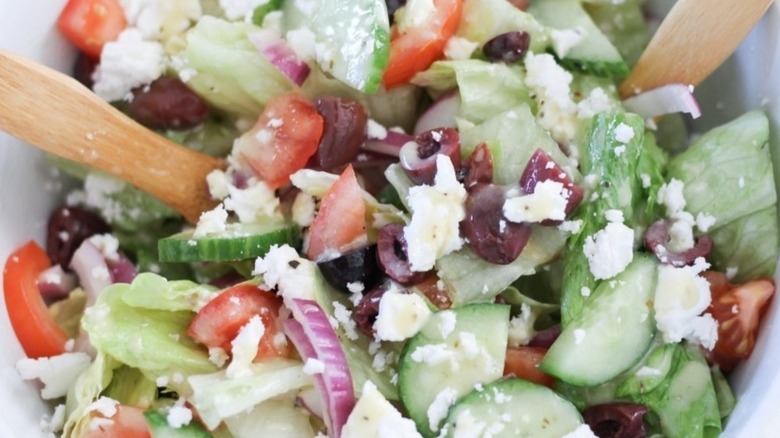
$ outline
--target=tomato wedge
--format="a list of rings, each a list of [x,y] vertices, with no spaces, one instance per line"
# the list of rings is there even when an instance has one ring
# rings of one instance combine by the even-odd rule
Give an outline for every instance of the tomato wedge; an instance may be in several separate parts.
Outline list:
[[[149,426],[143,414],[143,410],[136,407],[124,405],[116,405],[117,412],[111,417],[109,421],[97,423],[94,428],[90,426],[84,438],[152,438]]]
[[[442,57],[447,40],[457,31],[463,7],[463,0],[434,0],[434,11],[422,25],[400,31],[396,28],[391,38],[389,61],[383,77],[384,86],[389,89],[395,86],[409,82],[415,74],[428,68],[433,62]]]
[[[281,331],[281,326],[277,321],[282,300],[273,293],[262,289],[255,285],[247,284],[239,284],[223,291],[203,307],[195,316],[187,330],[187,334],[194,339],[210,348],[221,348],[229,354],[231,350],[231,342],[236,336],[242,327],[255,315],[259,315],[265,327],[265,332],[258,345],[258,352],[256,358],[273,357],[290,357],[291,347],[288,342],[278,342],[275,338]]]
[[[342,173],[337,181],[332,185],[323,198],[318,212],[309,230],[309,241],[307,253],[309,259],[318,261],[329,254],[341,254],[364,245],[367,241],[365,218],[365,206],[362,196],[362,191],[357,179],[353,168],[350,164]]]
[[[278,188],[289,182],[290,175],[304,167],[311,156],[315,154],[324,129],[324,121],[314,105],[298,93],[288,93],[276,97],[267,104],[254,127],[240,137],[235,144],[233,153],[246,161],[256,175],[274,189]]]
[[[520,347],[510,347],[507,350],[503,375],[507,376],[511,375],[531,382],[551,387],[555,384],[555,379],[551,376],[538,369],[539,364],[548,350],[542,347],[534,347],[522,346]]]
[[[35,241],[29,241],[11,254],[5,264],[3,282],[4,296],[7,310],[12,327],[27,356],[31,358],[49,357],[64,353],[68,337],[64,330],[56,324],[42,298],[36,282],[38,277],[43,271],[51,266],[51,262],[45,251]]]
[[[775,283],[769,279],[756,279],[740,285],[729,285],[722,274],[708,272],[703,274],[711,284],[712,301],[708,311],[718,323],[718,339],[713,350],[713,359],[726,371],[732,369],[738,361],[749,357],[755,345],[757,332],[762,315],[775,291]]]
[[[127,25],[123,9],[117,0],[69,0],[58,19],[57,25],[60,31],[76,46],[86,54],[95,59],[99,58],[105,42],[114,41]]]

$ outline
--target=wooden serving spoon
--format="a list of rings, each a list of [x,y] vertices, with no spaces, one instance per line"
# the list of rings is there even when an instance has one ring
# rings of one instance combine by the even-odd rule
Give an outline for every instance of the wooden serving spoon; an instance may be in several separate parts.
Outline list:
[[[773,0],[678,0],[660,26],[629,76],[621,85],[620,92],[623,98],[664,85],[675,83],[690,85],[698,85],[729,57],[770,6]]]
[[[0,50],[0,129],[9,133],[30,144],[54,154],[101,170],[116,176],[159,199],[179,212],[191,223],[196,223],[201,213],[212,208],[217,203],[210,198],[205,178],[210,171],[224,166],[223,161],[189,149],[173,142],[137,123],[101,99],[73,78],[25,58]]]

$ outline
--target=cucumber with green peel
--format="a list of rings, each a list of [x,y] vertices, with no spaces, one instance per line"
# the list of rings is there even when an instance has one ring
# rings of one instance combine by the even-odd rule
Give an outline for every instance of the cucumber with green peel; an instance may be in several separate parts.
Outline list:
[[[473,389],[475,385],[493,382],[502,376],[507,346],[510,306],[490,303],[470,305],[433,314],[423,327],[405,346],[399,359],[398,376],[399,395],[404,406],[423,437],[433,437],[437,435],[438,424],[445,419],[450,404]]]
[[[596,289],[580,311],[566,326],[546,354],[539,367],[543,371],[573,385],[586,386],[595,386],[606,382],[632,367],[640,361],[651,346],[656,330],[652,309],[657,275],[657,263],[652,257],[636,254],[633,260],[625,270],[610,280],[603,281]]]
[[[279,245],[288,244],[292,246],[298,246],[300,242],[300,228],[295,224],[284,222],[280,223],[244,224],[228,224],[225,231],[217,234],[197,238],[193,238],[194,230],[188,230],[163,239],[158,241],[159,261],[164,262],[234,261],[251,259],[265,255],[272,245]]]
[[[286,31],[305,29],[313,33],[316,44],[317,60],[322,70],[355,89],[367,93],[373,93],[379,90],[383,74],[389,59],[390,42],[389,19],[386,3],[381,0],[330,0],[326,1],[285,1],[282,6],[283,16],[283,26]]]
[[[490,436],[496,438],[529,437],[540,438],[559,438],[575,430],[583,421],[576,407],[567,400],[546,387],[516,378],[510,378],[485,385],[481,388],[472,390],[453,406],[442,428],[446,433],[445,437],[450,438],[461,436]],[[466,431],[475,433],[466,435]]]
[[[191,422],[178,428],[170,425],[166,417],[161,411],[154,410],[144,412],[144,416],[149,427],[152,438],[213,438],[213,436],[204,428],[197,423]]]
[[[596,25],[583,7],[579,0],[547,0],[531,2],[528,12],[536,18],[539,22],[556,30],[577,30],[582,36],[581,40],[567,51],[561,58],[561,64],[568,68],[572,68],[601,77],[620,78],[627,76],[630,71],[629,67],[615,47]]]

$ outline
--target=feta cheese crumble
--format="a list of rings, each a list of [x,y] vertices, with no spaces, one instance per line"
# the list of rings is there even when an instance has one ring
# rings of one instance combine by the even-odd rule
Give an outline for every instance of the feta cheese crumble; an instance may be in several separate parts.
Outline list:
[[[535,334],[534,325],[536,318],[532,311],[531,307],[527,303],[522,303],[519,314],[511,318],[508,335],[510,346],[520,346],[528,344]]]
[[[232,359],[226,370],[226,374],[228,378],[237,378],[244,377],[251,374],[250,366],[257,354],[259,343],[265,333],[266,328],[262,320],[259,315],[255,315],[241,328],[236,336],[231,342],[231,347]]]
[[[321,374],[325,369],[325,364],[320,360],[314,358],[310,358],[306,360],[303,369],[303,373],[310,375]]]
[[[573,75],[557,64],[553,56],[549,54],[535,54],[530,52],[526,55],[524,63],[527,71],[525,79],[525,84],[533,90],[535,99],[539,106],[538,119],[539,125],[548,130],[553,138],[559,143],[568,144],[576,135],[578,123],[577,118],[577,106],[570,97],[570,85],[573,79]]]
[[[117,40],[108,42],[104,46],[101,54],[101,58],[93,77],[94,81],[93,91],[106,101],[132,100],[132,89],[148,84],[162,76],[166,67],[165,52],[163,47],[159,42],[145,41],[141,32],[135,28],[127,28],[119,34]]]
[[[473,53],[479,45],[479,43],[468,40],[468,39],[456,36],[453,36],[448,39],[444,49],[444,56],[453,60],[463,60],[470,59]]]
[[[228,214],[223,204],[219,204],[214,209],[202,213],[197,224],[192,237],[196,239],[216,234],[224,233],[226,229]]]
[[[296,197],[291,208],[292,220],[301,227],[308,227],[313,223],[316,211],[316,203],[314,197],[305,193],[301,192]]]
[[[376,339],[383,341],[402,341],[415,335],[428,320],[432,313],[422,298],[417,293],[406,293],[401,291],[396,287],[391,287],[382,295],[379,305],[379,310],[374,327],[376,331]]]
[[[619,221],[610,221],[605,228],[592,235],[587,237],[584,244],[583,251],[588,261],[590,271],[597,280],[611,278],[624,271],[633,259],[634,230]]]
[[[248,181],[248,186],[244,189],[240,189],[232,185],[228,185],[228,190],[229,196],[224,199],[223,203],[225,210],[235,212],[240,222],[244,224],[259,222],[270,219],[271,221],[278,220],[280,221],[284,219],[279,209],[280,202],[275,193],[265,182],[252,178]]]
[[[439,430],[439,423],[446,418],[449,409],[456,401],[458,397],[458,393],[457,390],[448,387],[438,393],[429,407],[427,411],[428,425],[433,432]]]
[[[286,244],[281,246],[272,245],[265,257],[257,258],[252,275],[262,275],[264,286],[269,289],[277,288],[285,303],[288,308],[292,307],[291,299],[298,298],[315,300],[315,291],[319,288],[316,272],[317,266],[312,262],[299,256],[295,249]]]
[[[453,165],[449,157],[440,154],[436,156],[437,171],[433,186],[421,185],[411,187],[408,196],[408,206],[413,213],[410,223],[404,227],[404,236],[407,242],[408,257],[412,271],[423,272],[432,269],[437,259],[461,248],[464,240],[460,237],[459,223],[465,218],[465,208],[466,190],[456,177]]]
[[[563,58],[568,54],[571,49],[575,47],[583,40],[586,35],[585,31],[580,27],[569,29],[553,29],[551,32],[551,36],[554,50],[559,58]]]
[[[16,369],[22,379],[27,380],[39,379],[42,383],[41,397],[46,400],[55,399],[66,395],[70,386],[74,383],[77,377],[89,366],[91,359],[87,354],[80,352],[67,352],[56,356],[42,357],[37,359],[23,358],[17,362]]]
[[[624,123],[620,123],[615,129],[614,134],[617,141],[621,143],[626,144],[634,138],[635,134],[634,130],[628,125]]]
[[[180,397],[176,402],[168,411],[166,416],[166,420],[169,426],[175,429],[177,429],[190,424],[193,418],[193,414],[191,410],[185,406],[184,407],[185,399]]]
[[[361,395],[351,412],[342,430],[342,438],[389,438],[393,437],[408,438],[421,438],[413,421],[402,416],[398,410],[382,395],[371,381],[367,380],[364,384]]]
[[[503,211],[504,215],[509,221],[517,223],[526,222],[541,222],[545,220],[563,220],[566,216],[566,208],[570,194],[569,190],[564,188],[563,183],[553,180],[547,180],[536,183],[533,193],[520,196],[508,196],[503,206]]]

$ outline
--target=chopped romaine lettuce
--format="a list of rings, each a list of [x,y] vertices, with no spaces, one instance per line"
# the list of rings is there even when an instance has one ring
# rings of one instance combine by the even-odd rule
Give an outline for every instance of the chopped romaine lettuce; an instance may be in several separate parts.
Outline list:
[[[114,371],[110,383],[102,395],[118,401],[121,404],[139,407],[145,409],[150,408],[157,398],[157,387],[156,382],[149,379],[138,369],[126,366],[122,366]]]
[[[530,50],[539,53],[548,48],[550,43],[549,29],[542,25],[530,14],[521,10],[505,0],[466,0],[463,6],[462,19],[456,35],[474,42],[479,43],[480,47],[486,42],[492,38],[503,33],[520,30],[528,32],[530,36]]]
[[[68,392],[66,400],[66,410],[67,418],[64,428],[63,436],[70,436],[79,437],[84,436],[89,427],[90,419],[88,408],[110,384],[115,369],[120,367],[121,363],[102,352],[98,352],[94,361],[78,378]]]
[[[592,19],[601,31],[617,49],[629,67],[633,67],[649,41],[651,36],[649,27],[643,13],[640,0],[625,0],[620,2],[583,3],[583,5]]]
[[[198,284],[187,280],[176,280],[170,281],[163,277],[153,273],[145,272],[138,275],[130,285],[130,290],[121,296],[122,301],[129,306],[140,308],[170,311],[191,311],[195,312],[217,294],[217,289],[211,286]]]

